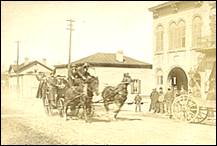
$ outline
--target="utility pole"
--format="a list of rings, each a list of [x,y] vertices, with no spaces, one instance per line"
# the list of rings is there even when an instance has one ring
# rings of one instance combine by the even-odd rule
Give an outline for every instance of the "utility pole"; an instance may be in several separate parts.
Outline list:
[[[68,78],[70,75],[70,71],[71,57],[71,37],[72,31],[75,29],[72,29],[73,24],[71,23],[76,22],[75,21],[71,19],[66,21],[69,21],[69,28],[66,29],[70,31],[69,45],[69,52],[68,65]]]
[[[21,42],[17,41],[16,40],[17,46],[17,96],[19,97],[20,96],[20,92],[19,81],[19,72],[18,74],[19,68],[19,43]]]

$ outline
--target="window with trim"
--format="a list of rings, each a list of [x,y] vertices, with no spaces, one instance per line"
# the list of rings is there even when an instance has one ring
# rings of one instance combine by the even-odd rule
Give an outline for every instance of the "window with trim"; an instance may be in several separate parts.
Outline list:
[[[177,47],[176,43],[177,45],[176,41],[177,42],[176,27],[176,26],[175,22],[174,22],[170,24],[169,29],[169,49],[172,50],[176,48]]]
[[[202,22],[201,17],[198,16],[193,19],[192,30],[192,46],[195,47],[200,47],[201,43],[201,36],[202,26]]]
[[[163,75],[158,75],[157,78],[157,85],[163,85]]]
[[[137,79],[134,79],[131,85],[131,94],[140,94],[141,92],[141,80]]]
[[[184,48],[185,46],[186,41],[184,40],[186,40],[185,35],[185,25],[184,21],[180,21],[178,25],[177,33],[179,33],[177,35],[178,39],[177,46],[178,44],[178,48]]]
[[[159,25],[156,30],[156,51],[163,51],[163,34],[164,36],[163,27],[160,25]]]
[[[157,85],[163,85],[163,73],[161,69],[158,69],[157,74],[157,78],[156,76],[157,81]]]

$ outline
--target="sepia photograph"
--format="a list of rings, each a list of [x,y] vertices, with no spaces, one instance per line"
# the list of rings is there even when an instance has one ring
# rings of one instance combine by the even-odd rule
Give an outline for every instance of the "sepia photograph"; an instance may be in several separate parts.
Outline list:
[[[216,1],[1,1],[1,145],[135,145],[216,145]]]

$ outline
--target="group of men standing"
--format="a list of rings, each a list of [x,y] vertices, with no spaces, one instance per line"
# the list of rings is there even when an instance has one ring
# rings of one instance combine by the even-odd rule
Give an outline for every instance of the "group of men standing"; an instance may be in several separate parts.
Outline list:
[[[55,76],[55,72],[51,72],[49,76],[47,76],[43,73],[36,74],[36,78],[38,79],[39,83],[38,89],[36,97],[38,98],[42,98],[43,100],[48,94],[48,98],[51,104],[51,105],[55,106],[56,104],[57,96],[57,92],[58,88],[62,88],[62,85],[58,76]]]
[[[154,111],[154,113],[159,113],[163,114],[166,113],[171,119],[172,115],[172,105],[175,98],[175,97],[179,95],[178,91],[176,87],[172,87],[174,88],[168,88],[165,94],[163,93],[163,89],[161,88],[160,87],[158,92],[156,88],[154,88],[150,96],[151,100],[151,103],[149,108],[149,112]],[[184,93],[184,89],[183,88],[181,92]]]

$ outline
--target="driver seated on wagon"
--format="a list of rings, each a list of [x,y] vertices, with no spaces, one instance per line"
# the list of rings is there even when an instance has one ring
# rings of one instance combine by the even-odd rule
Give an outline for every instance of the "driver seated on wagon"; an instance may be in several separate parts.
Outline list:
[[[83,65],[78,68],[78,73],[80,77],[81,77],[83,81],[87,81],[89,77],[90,79],[92,76],[88,71],[88,70],[90,66],[88,63],[84,63]]]
[[[71,88],[76,91],[81,93],[82,92],[83,92],[84,83],[88,81],[88,79],[92,77],[88,71],[89,65],[88,63],[83,63],[85,64],[78,66],[80,65],[77,65],[73,64],[72,67],[69,78],[69,82],[70,88]]]
[[[88,71],[89,64],[85,63],[84,65],[80,66],[73,64],[72,67],[70,74],[71,74],[69,78],[69,80],[71,84],[71,86],[77,86],[83,82],[81,81],[86,81],[87,78],[92,76],[90,74]]]
[[[88,69],[89,65],[86,63],[80,66],[76,65],[72,65],[72,67],[69,77],[70,90],[67,92],[71,93],[69,94],[74,96],[72,97],[74,98],[67,98],[65,101],[65,106],[69,104],[71,101],[75,99],[74,97],[78,97],[82,95],[84,91],[84,84],[88,79],[88,78],[92,76],[89,74]]]

